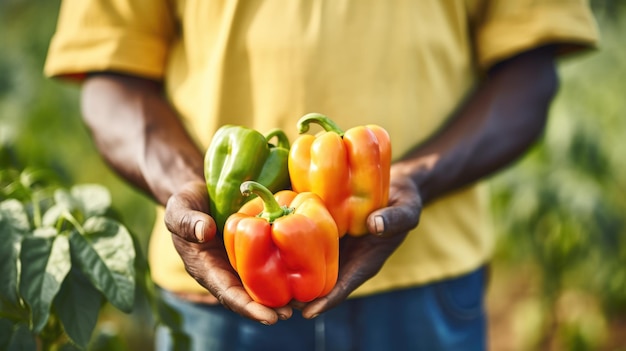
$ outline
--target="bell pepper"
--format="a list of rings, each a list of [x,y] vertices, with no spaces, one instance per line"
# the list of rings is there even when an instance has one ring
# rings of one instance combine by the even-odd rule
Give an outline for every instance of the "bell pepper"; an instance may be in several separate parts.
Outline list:
[[[366,224],[367,216],[373,211],[385,206],[388,202],[391,158],[391,147],[389,134],[382,127],[375,125],[356,126],[344,132],[329,118],[321,114],[311,113],[302,117],[297,124],[300,135],[293,143],[290,150],[288,164],[292,189],[297,192],[313,192],[320,196],[337,223],[340,235],[348,234],[358,236],[368,233]],[[303,134],[309,130],[310,123],[317,123],[325,129],[316,135]]]
[[[241,184],[241,194],[255,193],[259,196],[243,205],[239,211],[228,218],[224,230],[223,239],[230,263],[239,275],[244,287],[253,300],[270,307],[284,306],[293,300],[307,302],[327,294],[335,285],[338,273],[339,245],[339,238],[336,224],[320,198],[312,193],[296,193],[290,190],[280,191],[273,195],[268,189],[253,181],[248,181]]]
[[[265,136],[256,130],[240,126],[230,125],[223,125],[215,134],[205,154],[204,169],[209,197],[210,213],[216,223],[219,232],[223,231],[224,224],[229,215],[235,212],[245,203],[246,199],[240,192],[239,188],[241,183],[248,180],[255,180],[267,187],[273,192],[290,188],[287,163],[289,148],[289,141],[285,133],[278,129],[272,130]],[[278,139],[275,145],[269,142],[274,138]]]

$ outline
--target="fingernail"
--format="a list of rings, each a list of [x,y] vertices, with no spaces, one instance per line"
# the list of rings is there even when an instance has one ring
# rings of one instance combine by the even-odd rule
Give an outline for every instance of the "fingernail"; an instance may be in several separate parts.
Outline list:
[[[319,316],[319,314],[315,314],[313,315],[308,319],[314,319]]]
[[[278,314],[279,319],[283,320],[287,320],[288,319],[286,315],[282,314]]]
[[[271,324],[267,321],[260,321],[260,323],[268,326]]]
[[[197,239],[200,243],[204,242],[204,231],[205,227],[204,222],[200,221],[197,221],[194,228],[195,232],[195,235]]]
[[[384,220],[382,216],[376,216],[374,219],[375,229],[377,234],[381,234],[384,233],[385,228],[384,227]]]

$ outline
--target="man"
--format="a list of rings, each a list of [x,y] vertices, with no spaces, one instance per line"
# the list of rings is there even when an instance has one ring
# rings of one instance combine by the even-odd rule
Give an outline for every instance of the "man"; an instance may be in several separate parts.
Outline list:
[[[278,0],[256,1],[65,0],[46,64],[47,75],[79,80],[82,85],[82,112],[102,155],[118,173],[153,197],[162,206],[150,244],[150,262],[154,280],[163,290],[163,297],[183,314],[184,327],[196,349],[399,350],[480,350],[486,347],[486,324],[483,306],[485,271],[495,240],[490,230],[485,188],[478,181],[515,161],[540,137],[557,84],[554,56],[594,46],[597,34],[589,9],[579,1],[371,1]],[[389,206],[372,213],[367,221],[371,236],[342,238],[338,284],[328,295],[310,302],[270,309],[251,300],[229,264],[209,211],[203,175],[203,153],[216,129],[225,124],[241,124],[264,132],[278,126],[295,138],[295,121],[307,112],[323,112],[344,128],[371,123],[382,125],[391,135],[393,154]],[[157,336],[158,349],[167,349],[172,341],[162,329]]]

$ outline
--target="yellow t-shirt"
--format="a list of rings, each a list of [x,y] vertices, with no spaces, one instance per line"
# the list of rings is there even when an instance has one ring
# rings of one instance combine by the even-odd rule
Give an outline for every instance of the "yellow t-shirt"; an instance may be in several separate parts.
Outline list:
[[[398,157],[437,131],[470,91],[483,72],[495,63],[528,49],[548,43],[562,43],[564,49],[593,46],[598,38],[595,22],[584,1],[550,0],[535,1],[529,0],[421,0],[389,1],[367,0],[170,0],[72,0],[65,0],[62,5],[58,29],[52,40],[44,72],[50,76],[80,76],[89,71],[116,71],[165,81],[169,98],[201,146],[206,147],[216,129],[225,123],[246,125],[264,132],[275,127],[286,129],[292,139],[296,137],[296,119],[309,112],[325,113],[343,128],[372,123],[382,125],[391,135],[394,158]],[[415,285],[467,272],[483,264],[489,259],[495,240],[490,224],[487,193],[482,185],[468,187],[437,200],[424,209],[419,226],[387,261],[380,273],[360,287],[354,294],[359,295]],[[205,291],[185,272],[160,215],[151,238],[149,257],[154,281],[164,288],[176,291]]]

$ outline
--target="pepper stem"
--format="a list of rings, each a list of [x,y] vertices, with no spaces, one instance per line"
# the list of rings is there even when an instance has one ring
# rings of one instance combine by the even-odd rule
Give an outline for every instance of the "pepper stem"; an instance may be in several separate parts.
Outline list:
[[[309,129],[309,124],[313,122],[323,127],[325,131],[338,133],[343,138],[344,132],[336,123],[326,116],[318,113],[310,113],[300,118],[300,119],[297,123],[297,127],[300,134],[306,133]]]
[[[254,181],[246,181],[241,184],[240,189],[243,196],[248,196],[253,193],[260,197],[263,202],[264,207],[263,211],[257,216],[267,220],[271,223],[277,219],[293,212],[293,209],[288,207],[282,206],[278,203],[271,192],[266,187],[259,183]]]
[[[277,141],[276,145],[275,146],[280,148],[289,149],[290,147],[290,143],[288,138],[284,131],[280,129],[276,128],[271,130],[265,136],[266,139],[268,143],[272,138],[276,137]]]

